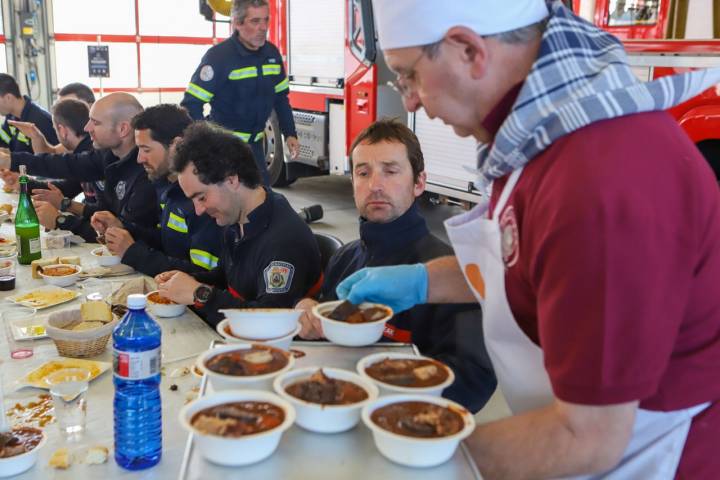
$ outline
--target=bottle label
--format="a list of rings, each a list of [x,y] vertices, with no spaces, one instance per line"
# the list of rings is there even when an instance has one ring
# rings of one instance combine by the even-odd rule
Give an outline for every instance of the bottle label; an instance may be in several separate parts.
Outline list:
[[[115,350],[113,352],[113,366],[115,376],[128,380],[142,380],[159,374],[161,366],[161,349],[158,347],[154,349],[140,352],[126,352]]]
[[[32,254],[39,253],[41,250],[41,242],[39,237],[35,238],[33,238],[29,239],[29,253]]]

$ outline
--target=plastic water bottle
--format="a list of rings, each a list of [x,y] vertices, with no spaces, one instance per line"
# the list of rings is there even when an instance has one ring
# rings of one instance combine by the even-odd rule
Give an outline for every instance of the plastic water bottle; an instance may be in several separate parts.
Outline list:
[[[127,296],[128,311],[113,332],[113,359],[115,392],[114,401],[114,428],[115,458],[118,465],[129,470],[140,470],[154,466],[160,461],[162,448],[162,424],[161,401],[159,388],[161,361],[161,327],[145,312],[146,300],[144,295],[135,294]]]

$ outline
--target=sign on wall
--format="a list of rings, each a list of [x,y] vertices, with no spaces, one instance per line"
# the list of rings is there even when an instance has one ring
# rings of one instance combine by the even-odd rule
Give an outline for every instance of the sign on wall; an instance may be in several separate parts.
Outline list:
[[[106,45],[88,45],[88,59],[89,77],[104,77],[106,78],[110,76],[109,59],[109,47]]]

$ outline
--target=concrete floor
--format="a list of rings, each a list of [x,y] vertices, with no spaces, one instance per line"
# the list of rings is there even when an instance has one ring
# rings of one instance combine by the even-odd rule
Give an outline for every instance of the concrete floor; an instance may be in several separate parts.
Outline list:
[[[322,220],[311,224],[312,230],[331,234],[339,238],[345,243],[358,238],[358,216],[352,196],[352,187],[349,177],[331,176],[301,178],[289,187],[275,189],[285,196],[296,210],[315,204],[321,204],[324,211],[324,216]],[[444,205],[434,205],[423,198],[420,202],[420,207],[428,222],[431,231],[437,236],[447,242],[447,237],[443,225],[444,220],[462,211],[459,207]],[[477,423],[484,423],[510,415],[509,409],[501,393],[497,390],[488,403],[476,416]]]

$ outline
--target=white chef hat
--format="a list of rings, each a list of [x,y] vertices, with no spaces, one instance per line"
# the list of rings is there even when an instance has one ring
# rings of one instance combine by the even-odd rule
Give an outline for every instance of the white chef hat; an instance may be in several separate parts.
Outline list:
[[[380,47],[385,50],[390,49],[424,45],[439,41],[449,29],[455,26],[464,26],[472,29],[480,35],[489,35],[521,28],[538,22],[548,16],[546,0],[449,0],[442,2],[431,0],[373,0],[373,9],[378,30]]]

